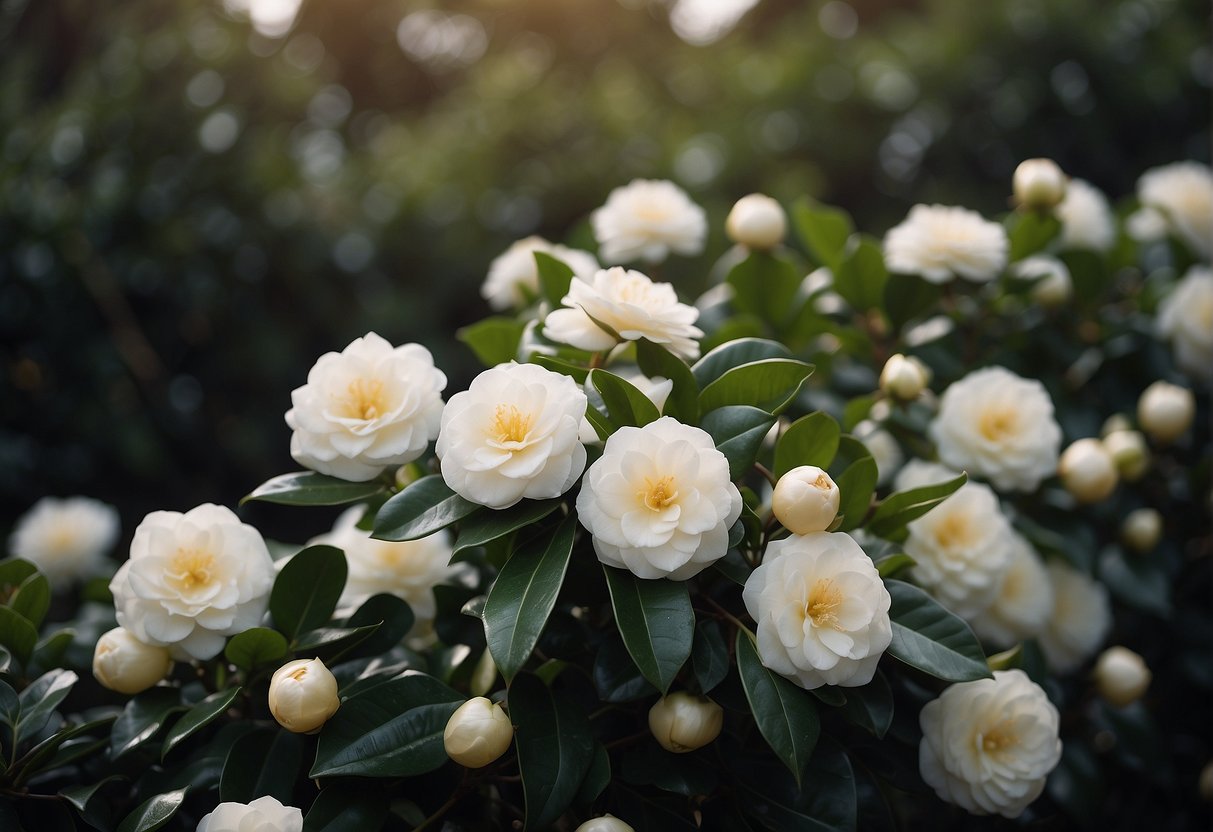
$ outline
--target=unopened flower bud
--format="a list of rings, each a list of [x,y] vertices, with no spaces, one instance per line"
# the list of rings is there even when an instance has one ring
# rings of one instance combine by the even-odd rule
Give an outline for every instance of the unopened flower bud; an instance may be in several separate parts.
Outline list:
[[[888,359],[882,370],[879,381],[880,388],[885,394],[901,401],[912,401],[918,398],[930,380],[930,370],[923,362],[914,357],[907,357],[901,354],[895,354]]]
[[[1140,655],[1122,646],[1113,646],[1104,651],[1098,659],[1093,672],[1097,687],[1101,696],[1109,703],[1117,707],[1124,707],[1136,701],[1144,694],[1150,683],[1152,674]]]
[[[774,198],[761,194],[750,194],[737,201],[731,210],[726,220],[726,234],[735,242],[752,249],[769,249],[782,242],[786,234],[787,220],[783,208]]]
[[[1112,493],[1119,481],[1115,461],[1098,439],[1086,438],[1075,441],[1061,455],[1058,466],[1058,472],[1066,489],[1082,503],[1091,503],[1100,501]]]
[[[621,820],[609,814],[599,817],[590,819],[579,826],[574,832],[634,832],[633,827]]]
[[[468,768],[481,768],[501,757],[509,748],[513,738],[513,726],[503,708],[484,697],[475,697],[462,704],[450,717],[444,731],[444,746],[447,754],[453,761]]]
[[[720,734],[723,724],[723,709],[709,698],[680,691],[665,696],[658,700],[650,710],[648,719],[650,730],[661,746],[667,750],[676,753],[689,752],[709,744]]]
[[[836,518],[840,502],[839,489],[827,472],[817,466],[800,466],[789,471],[779,478],[772,495],[772,510],[777,520],[793,533],[802,535],[827,530]]]
[[[1143,435],[1135,430],[1116,430],[1106,435],[1103,440],[1104,447],[1113,458],[1120,476],[1127,481],[1135,482],[1148,470],[1150,459],[1149,450]]]
[[[1152,551],[1157,544],[1162,532],[1162,517],[1159,512],[1151,508],[1139,508],[1129,513],[1122,524],[1122,537],[1125,543],[1130,549],[1143,554]]]
[[[1186,388],[1163,381],[1156,381],[1145,390],[1138,401],[1138,420],[1144,430],[1151,438],[1160,443],[1168,443],[1179,437],[1191,426],[1195,413],[1195,401],[1192,392]]]
[[[173,664],[168,648],[143,643],[123,627],[117,627],[103,634],[97,642],[93,659],[93,673],[99,683],[110,690],[129,695],[137,694],[155,685],[167,675]]]
[[[1035,210],[1051,210],[1061,202],[1065,196],[1067,181],[1065,174],[1053,160],[1045,158],[1026,159],[1018,165],[1013,175],[1013,193],[1015,201],[1018,205]]]
[[[338,686],[335,678],[321,660],[317,659],[300,659],[289,662],[278,669],[271,678],[268,698],[270,711],[279,724],[291,732],[300,733],[316,733],[339,708]]]
[[[1105,421],[1101,429],[1101,436],[1106,437],[1112,433],[1119,431],[1133,430],[1133,425],[1128,416],[1122,413],[1117,413],[1108,417]]]

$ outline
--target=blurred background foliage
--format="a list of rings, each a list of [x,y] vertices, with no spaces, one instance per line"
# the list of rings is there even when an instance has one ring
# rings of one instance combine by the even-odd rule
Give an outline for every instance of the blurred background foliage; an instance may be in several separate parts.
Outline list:
[[[688,297],[703,287],[727,207],[745,192],[765,191],[787,202],[803,193],[848,208],[865,230],[880,234],[918,201],[941,201],[998,213],[1017,161],[1047,155],[1117,198],[1129,194],[1141,170],[1180,158],[1209,158],[1209,6],[1197,0],[760,0],[452,0],[442,3],[401,0],[194,0],[121,2],[5,0],[0,7],[0,531],[41,495],[89,494],[120,506],[127,535],[146,511],[233,500],[272,474],[294,469],[282,415],[316,357],[372,329],[393,341],[426,343],[459,390],[477,368],[453,332],[486,313],[477,291],[491,259],[515,239],[533,233],[589,245],[586,218],[613,187],[636,177],[674,178],[708,209],[714,235],[704,259],[669,263],[664,274]],[[317,530],[267,529],[296,540]]]

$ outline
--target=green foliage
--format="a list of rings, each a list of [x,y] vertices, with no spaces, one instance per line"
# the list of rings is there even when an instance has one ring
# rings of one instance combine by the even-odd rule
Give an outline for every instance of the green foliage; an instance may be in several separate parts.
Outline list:
[[[269,608],[276,627],[289,638],[295,639],[305,632],[321,626],[329,620],[345,585],[348,570],[344,554],[333,546],[318,545],[306,548],[291,558],[278,574],[270,597]]]
[[[662,579],[648,580],[640,578],[625,570],[604,566],[616,623],[628,652],[644,677],[663,694],[667,693],[674,679],[691,654],[695,625],[695,618],[685,583]]]
[[[381,540],[396,541],[414,540],[440,531],[476,511],[479,507],[453,493],[438,474],[421,478],[390,498],[379,510],[375,519],[373,536]]]
[[[357,483],[342,480],[313,472],[296,472],[275,477],[267,481],[243,498],[242,502],[258,501],[297,506],[319,506],[342,505],[364,501],[378,495],[383,489],[382,483],[372,481]]]

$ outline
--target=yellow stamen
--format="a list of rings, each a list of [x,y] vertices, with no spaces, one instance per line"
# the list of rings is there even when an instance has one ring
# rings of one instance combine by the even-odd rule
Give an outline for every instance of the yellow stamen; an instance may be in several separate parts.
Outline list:
[[[530,431],[533,418],[532,414],[522,412],[514,405],[497,405],[491,432],[499,442],[523,442],[526,438]]]
[[[1003,720],[987,732],[978,734],[978,742],[982,750],[987,753],[997,753],[1018,744],[1019,739],[1014,730],[1014,726],[1010,720]]]
[[[209,585],[212,580],[212,571],[214,567],[214,556],[209,552],[191,549],[178,549],[171,562],[171,571],[169,577],[174,580],[181,589],[188,591]]]
[[[679,495],[673,476],[665,476],[655,482],[645,477],[645,488],[638,492],[638,495],[648,509],[658,511],[665,509],[675,501]]]
[[[979,416],[978,427],[983,437],[991,441],[999,441],[1012,435],[1016,432],[1017,420],[1017,414],[1012,408],[995,406],[987,409]]]
[[[939,545],[944,548],[949,548],[966,545],[972,535],[972,528],[967,518],[961,515],[953,514],[945,518],[935,526],[934,530],[936,539]]]
[[[374,419],[381,415],[388,409],[384,400],[384,386],[381,380],[357,379],[349,384],[345,401],[346,413],[349,417],[366,421]]]
[[[307,666],[302,666],[288,674],[288,677],[297,681],[301,681],[307,674]]]
[[[842,629],[838,617],[838,609],[844,601],[843,593],[832,580],[823,578],[816,581],[811,589],[805,607],[805,616],[811,620],[816,628]]]

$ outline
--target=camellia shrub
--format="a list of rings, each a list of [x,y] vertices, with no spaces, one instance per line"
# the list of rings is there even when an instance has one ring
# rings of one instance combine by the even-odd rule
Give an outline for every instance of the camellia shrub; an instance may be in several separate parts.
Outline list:
[[[636,181],[613,191],[591,218],[597,253],[526,238],[489,264],[482,294],[499,314],[458,334],[487,367],[464,391],[451,391],[426,346],[368,334],[320,358],[294,391],[285,416],[292,456],[307,470],[271,478],[244,498],[314,512],[345,505],[332,530],[312,540],[270,541],[227,506],[148,514],[116,575],[104,574],[118,524],[111,509],[91,499],[45,500],[20,522],[0,569],[0,826],[6,829],[197,830],[559,829],[572,830],[958,828],[990,814],[1055,828],[1097,817],[1098,785],[1140,771],[1145,793],[1190,806],[1210,748],[1196,739],[1170,760],[1153,727],[1178,689],[1207,688],[1209,447],[1206,389],[1213,378],[1213,173],[1189,162],[1149,171],[1119,218],[1099,191],[1036,159],[1016,172],[1013,211],[997,222],[960,207],[921,204],[880,240],[856,231],[846,213],[805,199],[790,210],[759,194],[738,201],[725,226],[735,246],[718,260],[716,285],[692,305],[659,276],[665,259],[703,251],[706,214],[670,181]],[[1148,634],[1176,619],[1163,647]]]

